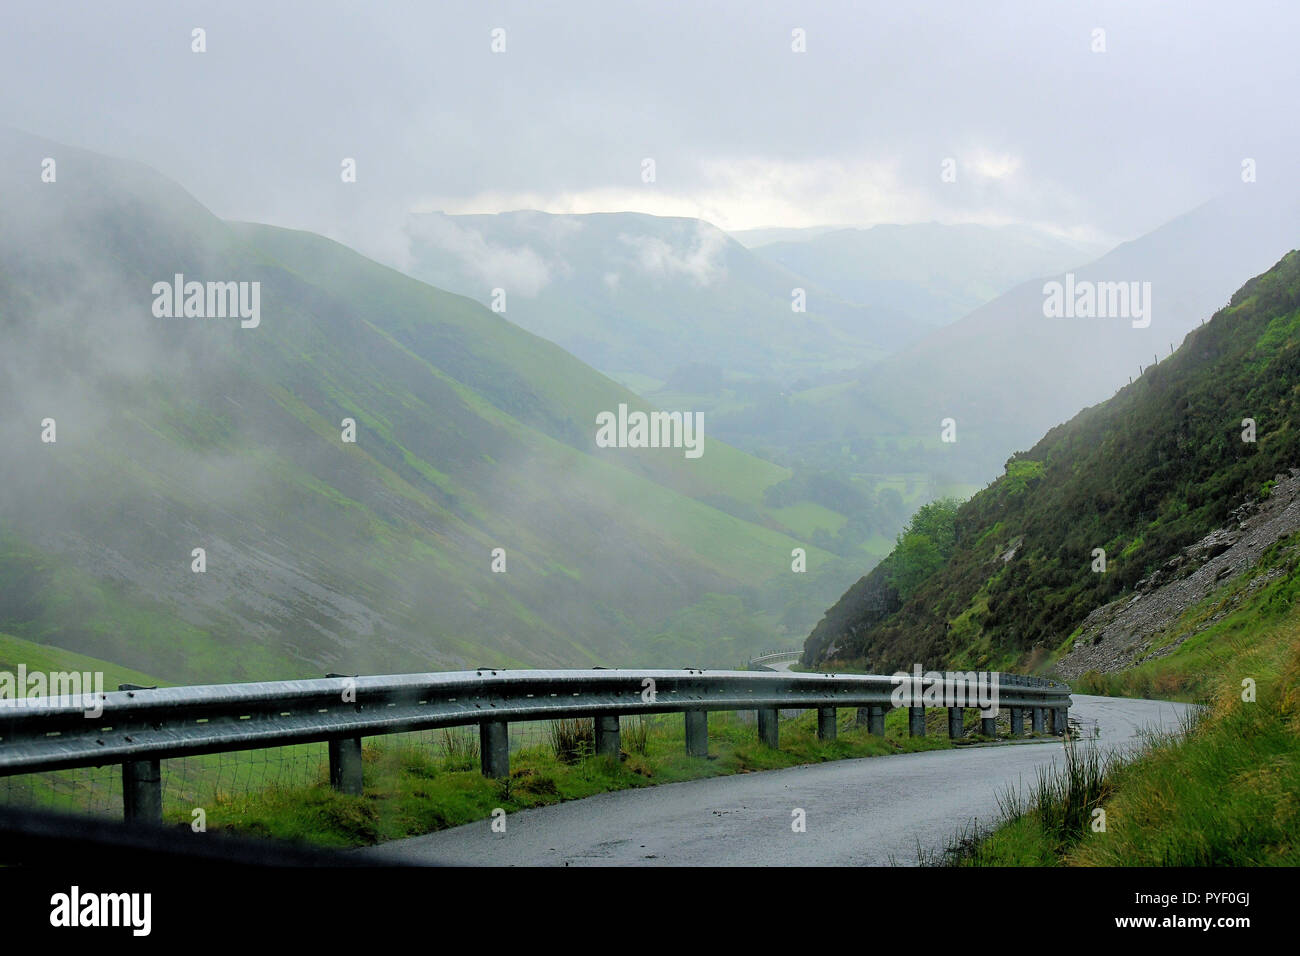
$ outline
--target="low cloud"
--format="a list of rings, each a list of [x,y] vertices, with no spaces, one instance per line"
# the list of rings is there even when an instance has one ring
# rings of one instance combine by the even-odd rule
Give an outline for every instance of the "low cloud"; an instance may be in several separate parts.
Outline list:
[[[700,286],[709,286],[725,276],[726,270],[723,255],[728,239],[723,232],[704,223],[698,223],[682,246],[676,245],[656,236],[620,234],[619,241],[634,251],[633,266],[651,277],[667,279],[683,275]]]
[[[557,272],[563,270],[562,265],[550,261],[528,246],[512,247],[489,242],[479,231],[441,215],[414,217],[406,229],[413,242],[426,243],[453,256],[465,274],[481,279],[487,287],[502,287],[525,297],[534,297],[550,283]]]

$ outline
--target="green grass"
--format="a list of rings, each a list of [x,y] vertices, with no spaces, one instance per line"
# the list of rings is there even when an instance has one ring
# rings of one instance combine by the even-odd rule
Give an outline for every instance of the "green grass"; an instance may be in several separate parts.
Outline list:
[[[163,686],[164,683],[149,675],[102,660],[49,645],[45,645],[0,633],[0,671],[17,672],[19,665],[25,665],[27,672],[87,672],[103,674],[103,686],[106,691],[115,691],[120,683],[132,683],[141,686]]]
[[[206,807],[208,828],[335,847],[364,846],[486,819],[499,807],[508,813],[612,791],[833,760],[947,748],[952,745],[944,736],[906,737],[905,711],[890,713],[884,740],[854,726],[855,711],[841,710],[837,740],[825,742],[816,739],[814,711],[781,723],[781,748],[775,751],[758,743],[756,726],[731,713],[709,714],[709,758],[690,757],[685,754],[683,720],[676,714],[647,721],[642,744],[634,721],[624,720],[622,760],[591,756],[588,751],[566,761],[558,759],[550,746],[543,744],[512,752],[510,777],[499,781],[484,778],[467,754],[448,755],[446,747],[418,747],[397,738],[372,738],[363,746],[365,793],[359,797],[336,793],[323,778],[310,786],[280,787],[223,797]],[[166,814],[171,822],[188,823],[189,813],[178,808]]]
[[[1044,775],[1026,796],[1007,794],[1001,802],[1005,821],[990,833],[960,832],[935,862],[969,865],[1237,866],[1300,865],[1300,613],[1292,604],[1300,579],[1290,545],[1281,544],[1258,567],[1285,566],[1287,573],[1244,597],[1231,612],[1162,660],[1101,680],[1088,689],[1124,693],[1159,687],[1178,695],[1202,697],[1208,705],[1179,732],[1149,737],[1139,757],[1125,764],[1073,761],[1060,771]],[[1249,582],[1242,579],[1187,612],[1179,626],[1202,620],[1222,604],[1242,595]],[[1092,828],[1092,810],[1105,810],[1105,831]]]

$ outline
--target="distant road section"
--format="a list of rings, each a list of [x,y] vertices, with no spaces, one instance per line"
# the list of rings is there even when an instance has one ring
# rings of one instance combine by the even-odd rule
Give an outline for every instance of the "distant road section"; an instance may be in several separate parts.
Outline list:
[[[940,849],[958,828],[974,819],[988,824],[997,817],[997,795],[1009,786],[1030,786],[1039,767],[1064,760],[1060,740],[849,760],[624,791],[509,815],[505,833],[492,833],[489,820],[359,851],[403,863],[504,866],[651,865],[691,866],[876,865],[916,863],[917,847]],[[1106,751],[1133,748],[1144,728],[1176,729],[1187,704],[1074,695],[1071,716],[1099,727],[1098,747]],[[799,809],[804,812],[806,832],[792,830]]]

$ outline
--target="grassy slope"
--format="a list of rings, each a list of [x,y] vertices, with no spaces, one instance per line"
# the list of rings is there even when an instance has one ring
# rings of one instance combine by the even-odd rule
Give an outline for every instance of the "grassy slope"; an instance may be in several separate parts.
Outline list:
[[[816,577],[834,561],[763,503],[763,490],[790,473],[707,437],[704,458],[688,461],[677,451],[611,451],[592,448],[595,414],[639,399],[567,354],[469,300],[425,286],[316,235],[219,222],[178,188],[147,170],[68,149],[66,187],[5,197],[24,240],[0,261],[0,335],[18,336],[62,398],[0,380],[0,399],[15,404],[13,446],[23,453],[1,462],[8,532],[0,543],[0,626],[34,641],[50,641],[183,681],[310,675],[325,669],[376,670],[500,664],[735,663],[738,638],[701,642],[694,630],[674,635],[688,661],[646,661],[645,644],[698,604],[742,594],[737,618],[762,647],[776,642],[783,612],[827,590]],[[138,290],[175,271],[262,281],[264,322],[255,332],[189,320],[153,320]],[[112,341],[140,344],[140,357],[95,349],[81,332],[85,295]],[[53,412],[60,420],[59,446],[30,454],[28,422]],[[201,542],[212,552],[206,577],[188,574],[188,550]],[[494,546],[508,549],[509,574],[490,575],[487,557]],[[790,552],[796,545],[809,550],[809,575],[790,575]],[[358,420],[357,445],[338,442],[342,417]],[[108,422],[88,424],[86,406],[103,409]],[[84,272],[97,284],[82,291],[71,281]]]
[[[151,675],[118,666],[112,663],[52,646],[34,643],[0,632],[0,670],[15,673],[20,665],[25,665],[28,673],[41,672],[47,673],[60,671],[102,673],[104,690],[115,691],[120,683],[131,683],[143,686],[165,686]]]

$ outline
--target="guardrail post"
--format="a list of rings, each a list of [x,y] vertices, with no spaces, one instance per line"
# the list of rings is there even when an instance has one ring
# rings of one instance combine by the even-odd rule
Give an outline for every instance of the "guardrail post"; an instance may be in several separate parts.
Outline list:
[[[1052,731],[1054,735],[1060,736],[1064,736],[1068,727],[1068,711],[1064,708],[1053,708],[1052,713]]]
[[[995,717],[985,717],[981,716],[980,734],[985,737],[996,738],[997,734]]]
[[[921,737],[925,736],[925,708],[922,706],[911,706],[908,708],[909,716],[909,734],[914,737]]]
[[[964,708],[955,706],[948,707],[948,730],[950,739],[962,739],[964,736]]]
[[[162,803],[160,761],[156,759],[125,761],[122,766],[124,818],[127,823],[140,824],[162,824]]]
[[[480,750],[482,775],[491,778],[504,778],[509,776],[509,751],[508,722],[503,720],[485,720],[480,723]]]
[[[765,708],[757,710],[758,726],[758,735],[760,743],[774,749],[779,749],[779,710],[772,708]]]
[[[595,751],[597,755],[611,757],[616,760],[620,757],[620,720],[618,715],[596,716],[594,721],[595,731]]]
[[[363,771],[361,737],[344,737],[328,740],[328,747],[330,782],[333,789],[348,795],[359,796],[363,794]]]
[[[884,738],[885,734],[885,720],[887,709],[884,705],[869,705],[868,710],[868,733]]]
[[[1036,706],[1031,708],[1032,722],[1032,732],[1035,734],[1041,734],[1045,732],[1045,708]]]
[[[837,735],[837,715],[836,708],[818,708],[818,717],[817,728],[818,738],[822,740],[835,740]]]
[[[684,715],[685,719],[685,744],[687,754],[691,756],[706,757],[708,752],[707,711],[686,711]]]

